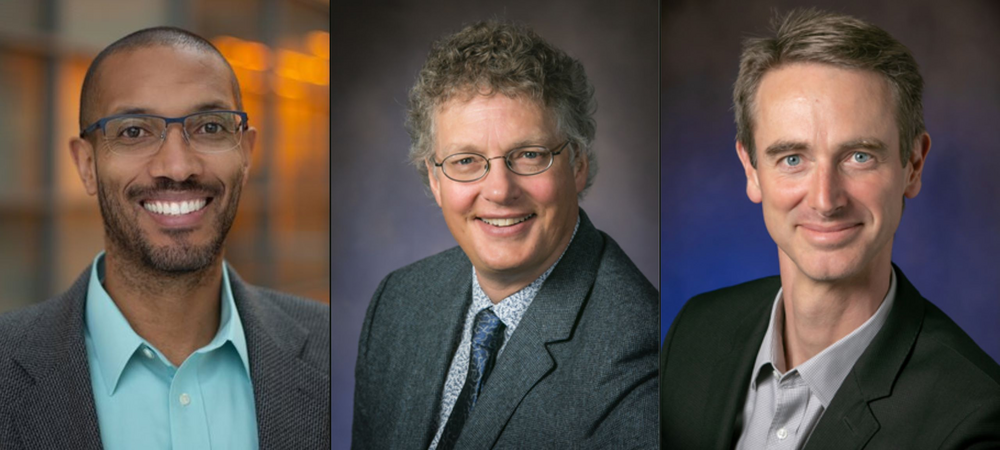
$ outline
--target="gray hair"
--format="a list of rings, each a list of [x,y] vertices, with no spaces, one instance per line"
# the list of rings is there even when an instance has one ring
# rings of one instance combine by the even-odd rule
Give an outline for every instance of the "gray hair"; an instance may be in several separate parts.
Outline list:
[[[582,63],[550,45],[525,26],[508,22],[485,21],[470,25],[458,32],[444,37],[433,44],[428,57],[409,95],[409,107],[406,125],[411,138],[409,158],[419,172],[425,185],[429,185],[429,176],[425,163],[433,154],[433,116],[436,109],[449,100],[457,97],[470,98],[475,95],[494,95],[499,93],[511,98],[523,98],[536,102],[553,113],[561,133],[565,134],[576,152],[585,152],[589,168],[585,189],[579,194],[580,199],[592,184],[597,172],[597,159],[592,145],[596,131],[594,89],[588,81]],[[570,151],[571,164],[575,155]]]
[[[748,152],[752,165],[756,167],[753,116],[756,92],[765,73],[789,63],[807,62],[827,64],[839,67],[877,72],[887,81],[894,103],[900,142],[900,154],[904,167],[908,160],[914,139],[925,131],[922,107],[923,80],[916,62],[909,50],[885,31],[874,25],[850,16],[811,9],[797,9],[783,16],[775,15],[771,23],[773,37],[751,38],[744,41],[738,77],[734,87],[733,98],[738,140]]]

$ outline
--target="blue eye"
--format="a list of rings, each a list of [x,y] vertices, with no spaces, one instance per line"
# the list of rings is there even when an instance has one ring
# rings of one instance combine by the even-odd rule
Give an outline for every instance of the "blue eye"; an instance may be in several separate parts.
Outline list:
[[[801,157],[798,155],[789,155],[791,156],[786,156],[784,159],[785,163],[789,166],[796,166],[801,163]]]
[[[861,152],[855,152],[852,157],[855,162],[861,163],[865,163],[871,160],[871,155]]]

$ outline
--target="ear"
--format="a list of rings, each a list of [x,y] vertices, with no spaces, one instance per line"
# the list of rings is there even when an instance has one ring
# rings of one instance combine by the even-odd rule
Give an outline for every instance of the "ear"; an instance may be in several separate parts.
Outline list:
[[[78,137],[73,137],[70,142],[70,151],[75,165],[82,182],[88,195],[95,195],[97,192],[96,169],[96,159],[95,150],[90,142]]]
[[[429,182],[430,187],[432,192],[439,207],[442,205],[439,182],[436,171],[435,172],[436,167],[428,159],[424,161],[427,169]]]
[[[244,133],[240,147],[240,151],[242,152],[243,160],[243,188],[246,185],[252,161],[252,157],[257,135],[257,130],[253,127],[249,127]]]
[[[743,146],[741,142],[736,142],[736,148],[737,152],[744,169],[747,180],[746,192],[749,199],[755,203],[761,203],[762,199],[762,195],[757,170],[752,164],[747,150]]]
[[[911,150],[907,166],[906,185],[904,191],[905,198],[915,198],[921,189],[921,182],[922,172],[926,158],[931,146],[931,140],[928,133],[924,132],[919,137],[914,140]]]
[[[586,186],[587,180],[589,173],[589,161],[586,152],[582,151],[577,151],[574,167],[574,180],[577,194],[580,194]]]

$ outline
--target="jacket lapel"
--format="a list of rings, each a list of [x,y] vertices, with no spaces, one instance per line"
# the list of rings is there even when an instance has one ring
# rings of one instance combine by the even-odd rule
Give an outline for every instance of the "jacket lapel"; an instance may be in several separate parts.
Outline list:
[[[734,436],[736,417],[742,412],[753,371],[753,365],[767,329],[774,297],[780,285],[776,283],[773,289],[767,288],[754,297],[762,297],[753,304],[761,306],[743,318],[728,337],[731,352],[719,355],[713,365],[711,386],[721,386],[725,388],[713,391],[705,404],[705,417],[721,417],[723,422],[716,424],[705,424],[717,427],[716,441],[713,448],[730,449],[735,446],[738,436]]]
[[[894,384],[915,343],[923,321],[924,307],[920,294],[905,277],[899,268],[893,265],[897,279],[897,295],[892,309],[882,328],[856,363],[839,389],[809,439],[806,448],[810,450],[823,449],[862,449],[879,429],[879,422],[870,409],[869,404],[890,395]]]
[[[411,442],[419,445],[414,448],[427,449],[438,429],[438,415],[445,381],[454,355],[460,342],[465,314],[471,302],[472,275],[472,265],[462,254],[461,261],[455,265],[449,282],[437,287],[437,292],[429,297],[430,305],[413,310],[415,317],[409,323],[424,330],[411,332],[410,351],[413,375],[397,382],[402,383],[400,401],[404,403],[402,410],[407,411],[407,416],[402,419],[395,442]],[[425,330],[437,330],[432,333]],[[427,349],[439,349],[434,352]]]
[[[559,343],[569,339],[578,316],[597,275],[604,239],[581,210],[580,225],[574,240],[529,307],[499,359],[456,444],[456,448],[468,449],[479,448],[491,448],[521,401],[536,384],[554,368],[560,356]]]
[[[15,410],[20,412],[12,418],[26,448],[55,448],[102,449],[83,334],[83,312],[90,272],[89,266],[68,291],[50,302],[51,307],[40,311],[33,322],[23,328],[28,331],[21,342],[14,359],[34,381],[33,385],[24,391]]]
[[[311,338],[306,331],[281,309],[261,298],[259,293],[244,283],[234,271],[230,269],[229,274],[235,303],[239,312],[245,334],[255,401],[260,448],[308,448],[317,438],[329,442],[330,425],[328,412],[331,386],[329,376],[302,361],[299,357],[307,340]],[[316,430],[322,430],[328,435],[316,437]]]

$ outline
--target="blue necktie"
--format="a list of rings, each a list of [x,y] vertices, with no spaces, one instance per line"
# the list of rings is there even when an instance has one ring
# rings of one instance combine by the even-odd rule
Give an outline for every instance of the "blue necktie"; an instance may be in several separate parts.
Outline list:
[[[476,315],[472,332],[471,346],[468,371],[465,383],[450,414],[437,446],[437,450],[451,450],[454,446],[469,415],[474,407],[492,369],[498,352],[503,342],[505,326],[490,308],[481,311]]]

